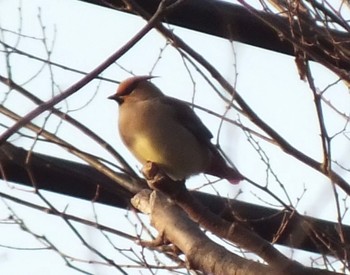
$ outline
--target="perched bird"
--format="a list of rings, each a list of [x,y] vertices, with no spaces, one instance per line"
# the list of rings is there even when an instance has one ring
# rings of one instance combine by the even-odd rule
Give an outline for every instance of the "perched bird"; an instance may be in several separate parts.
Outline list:
[[[153,163],[173,180],[182,180],[199,173],[204,173],[227,179],[230,183],[237,183],[244,178],[235,167],[229,167],[224,159],[217,149],[210,141],[213,136],[190,107],[180,100],[164,95],[155,85],[148,81],[153,76],[136,76],[127,79],[121,82],[115,94],[107,98],[117,101],[119,105],[119,130],[122,140],[128,148],[143,165],[149,161]]]

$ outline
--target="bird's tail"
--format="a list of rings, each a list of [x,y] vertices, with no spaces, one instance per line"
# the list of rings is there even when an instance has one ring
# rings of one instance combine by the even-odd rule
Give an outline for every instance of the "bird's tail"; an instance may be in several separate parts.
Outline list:
[[[206,173],[216,176],[220,178],[224,178],[228,180],[231,184],[238,184],[242,179],[243,181],[244,177],[235,167],[230,167],[225,163],[219,165],[213,162],[211,166]]]
[[[233,167],[228,166],[228,165],[225,160],[219,152],[215,147],[213,144],[212,155],[212,160],[208,168],[205,172],[205,173],[216,176],[220,178],[224,178],[228,180],[229,182],[233,184],[237,184],[242,180],[245,178],[237,169],[237,168],[233,166]]]

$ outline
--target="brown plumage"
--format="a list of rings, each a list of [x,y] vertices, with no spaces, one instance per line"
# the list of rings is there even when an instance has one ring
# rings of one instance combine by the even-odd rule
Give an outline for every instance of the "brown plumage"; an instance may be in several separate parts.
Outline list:
[[[118,102],[119,106],[119,130],[122,140],[128,148],[141,163],[144,164],[149,161],[154,163],[173,180],[182,180],[187,178],[192,175],[204,173],[227,179],[232,183],[237,183],[244,178],[235,167],[229,167],[217,149],[210,141],[212,135],[192,109],[188,105],[177,99],[166,96],[153,84],[148,81],[152,76],[135,76],[127,79],[120,83],[116,93],[108,98]]]

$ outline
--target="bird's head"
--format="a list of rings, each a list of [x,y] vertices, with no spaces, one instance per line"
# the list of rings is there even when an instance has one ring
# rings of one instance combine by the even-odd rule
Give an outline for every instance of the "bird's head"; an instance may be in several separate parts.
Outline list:
[[[118,104],[122,104],[126,98],[131,97],[138,100],[144,100],[153,97],[158,96],[163,94],[155,85],[147,80],[154,78],[154,76],[134,76],[136,77],[131,77],[121,82],[118,87],[116,93],[108,97],[108,99],[114,100],[118,102]]]

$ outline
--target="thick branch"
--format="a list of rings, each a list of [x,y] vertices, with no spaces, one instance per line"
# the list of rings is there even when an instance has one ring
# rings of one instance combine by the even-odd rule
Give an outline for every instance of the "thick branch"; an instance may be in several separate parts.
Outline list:
[[[280,273],[265,265],[249,260],[243,258],[231,253],[221,246],[212,241],[202,232],[197,224],[190,220],[186,214],[175,204],[160,192],[147,190],[144,190],[135,196],[132,200],[133,205],[140,211],[150,215],[152,225],[160,232],[161,236],[172,243],[184,253],[191,269],[198,269],[210,274],[228,274],[267,275],[267,274],[276,275]]]
[[[46,190],[61,194],[83,199],[107,204],[123,208],[127,208],[132,194],[125,189],[121,187],[108,177],[98,171],[90,166],[37,153],[31,152],[30,163],[26,163],[27,157],[29,152],[23,149],[14,146],[9,143],[5,143],[0,148],[0,164],[1,178],[8,181],[14,182],[31,187],[33,184],[29,172],[34,175],[36,180],[35,184],[38,189]],[[120,174],[127,180],[131,181],[128,176]]]
[[[329,271],[305,267],[298,263],[289,259],[281,253],[272,245],[256,234],[240,222],[236,221],[230,222],[226,221],[210,211],[201,203],[196,200],[188,191],[182,182],[177,182],[158,172],[158,169],[154,169],[154,165],[150,164],[145,166],[143,171],[151,188],[161,191],[170,198],[186,212],[191,219],[220,238],[225,239],[233,243],[239,247],[254,253],[267,262],[271,274],[337,274]],[[190,257],[190,263],[193,256],[192,242],[187,240],[187,236],[182,236],[183,232],[173,236],[173,227],[179,227],[168,218],[171,214],[167,214],[169,206],[164,201],[158,205],[159,209],[153,209],[153,206],[147,208],[143,206],[149,214],[153,215],[159,211],[166,214],[160,216],[160,221],[152,217],[153,223],[158,230],[168,238],[171,235],[170,241],[178,245],[179,238],[181,241],[179,247],[186,255]],[[239,267],[238,259],[232,260],[237,266],[230,267],[235,270]],[[208,242],[202,238],[202,246],[205,248]],[[204,271],[216,274],[214,270],[204,270]],[[193,225],[191,231],[200,226]],[[201,233],[197,233],[190,238],[196,238],[196,235]],[[184,227],[185,229],[188,222],[182,221],[185,223]],[[180,217],[185,215],[177,213]],[[227,274],[224,272],[219,272],[219,274]],[[200,241],[196,244],[201,246]],[[216,253],[221,254],[221,251],[217,251]],[[170,225],[170,228],[165,228]]]
[[[292,41],[280,36],[282,33],[286,34],[290,33],[290,23],[288,18],[260,11],[251,12],[247,8],[237,5],[222,1],[201,0],[185,1],[180,5],[171,13],[167,15],[163,21],[175,25],[213,35],[248,44],[270,50],[290,55],[295,55],[295,50]],[[345,43],[349,48],[348,33],[327,29],[320,27],[316,30],[302,21],[303,36],[313,38],[317,35],[318,43],[307,47],[311,59],[323,60],[327,63],[340,69],[350,71],[349,61],[319,50],[319,45],[323,44],[331,50],[330,43],[317,34],[322,33],[326,33],[331,35],[334,41]],[[125,10],[125,6],[123,0],[79,0],[81,1],[117,9],[124,12],[133,13],[133,11]],[[149,14],[153,14],[159,4],[160,0],[134,0],[138,5]],[[273,24],[274,28],[270,28]]]
[[[0,147],[0,178],[23,185],[32,186],[27,169],[36,176],[36,186],[40,189],[51,191],[61,194],[101,203],[126,209],[133,194],[118,185],[110,178],[90,166],[31,152],[30,166],[26,165],[27,151],[7,143]],[[213,212],[230,222],[238,220],[244,223],[267,241],[322,254],[328,254],[343,258],[345,248],[340,243],[337,230],[337,225],[333,223],[298,215],[285,210],[283,211],[259,206],[235,200],[231,200],[199,192],[192,192],[192,195],[202,202]],[[350,226],[344,226],[344,232],[346,239],[350,239]],[[128,175],[119,174],[125,177],[126,181],[132,182]],[[283,223],[285,229],[279,230]]]

